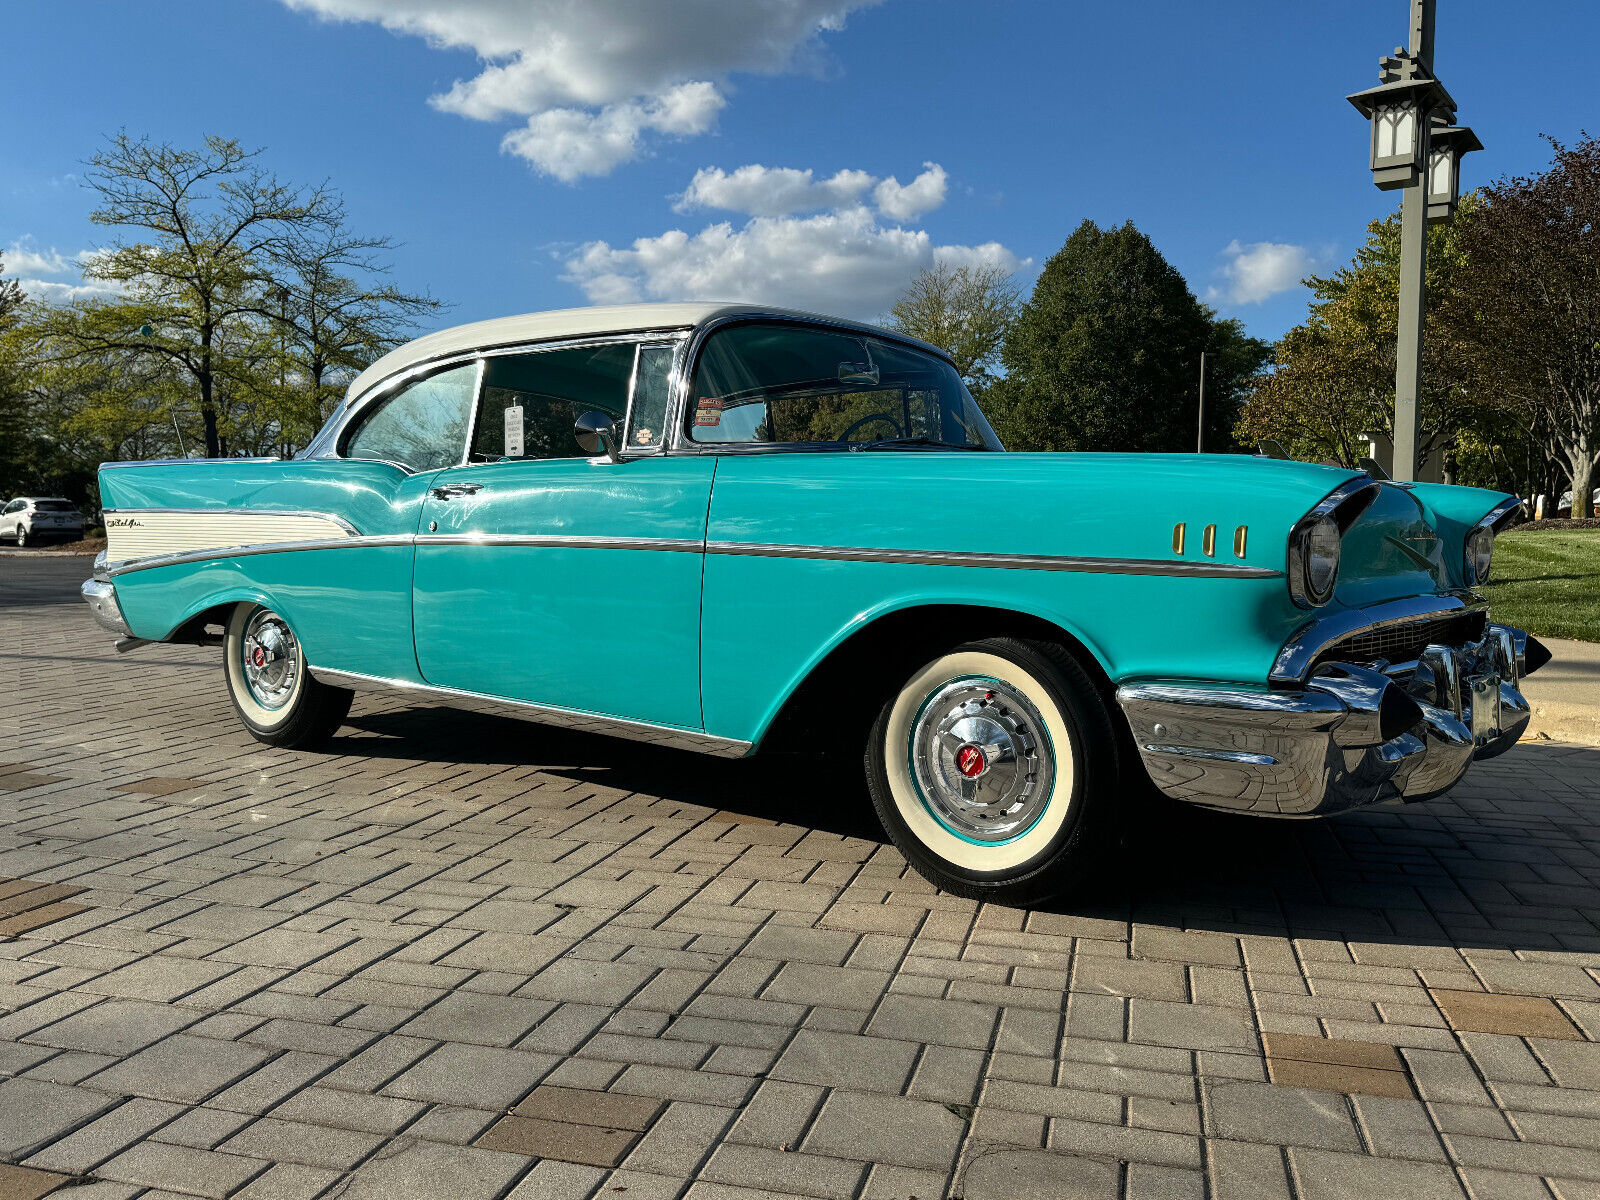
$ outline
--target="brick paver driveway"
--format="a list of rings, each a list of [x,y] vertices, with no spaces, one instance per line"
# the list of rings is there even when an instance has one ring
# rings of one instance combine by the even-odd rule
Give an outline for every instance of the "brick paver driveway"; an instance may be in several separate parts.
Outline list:
[[[1150,828],[1098,898],[1043,913],[981,907],[935,893],[871,832],[863,796],[796,762],[728,764],[363,697],[328,754],[279,753],[249,741],[228,711],[214,650],[157,647],[119,658],[72,595],[84,562],[0,560],[0,879],[0,945],[0,1198],[33,1197],[74,1178],[73,1197],[200,1196],[755,1200],[762,1196],[1017,1200],[1064,1197],[1574,1197],[1600,1194],[1600,860],[1600,751],[1522,746],[1447,800],[1311,825],[1261,824],[1194,814]]]

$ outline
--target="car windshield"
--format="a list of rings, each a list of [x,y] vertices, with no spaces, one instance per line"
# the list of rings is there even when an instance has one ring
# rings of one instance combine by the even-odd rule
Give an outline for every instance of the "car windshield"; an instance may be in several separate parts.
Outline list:
[[[719,444],[779,443],[860,447],[998,449],[1002,447],[953,367],[941,358],[905,345],[844,330],[768,322],[735,325],[710,335],[696,367],[688,417],[690,435],[695,442]]]
[[[63,500],[38,500],[33,503],[33,510],[43,512],[57,512],[68,513],[77,511],[69,501]]]

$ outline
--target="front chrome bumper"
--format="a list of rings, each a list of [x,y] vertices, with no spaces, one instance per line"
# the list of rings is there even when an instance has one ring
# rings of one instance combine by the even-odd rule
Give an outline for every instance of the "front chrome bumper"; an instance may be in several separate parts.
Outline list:
[[[1458,647],[1430,644],[1415,662],[1371,667],[1336,662],[1321,664],[1300,689],[1284,690],[1190,683],[1139,683],[1122,686],[1117,694],[1151,780],[1167,795],[1210,807],[1273,816],[1321,816],[1388,800],[1416,801],[1436,796],[1456,785],[1473,760],[1493,757],[1514,746],[1532,714],[1518,687],[1522,675],[1548,659],[1548,653],[1522,631],[1490,624],[1479,641]]]

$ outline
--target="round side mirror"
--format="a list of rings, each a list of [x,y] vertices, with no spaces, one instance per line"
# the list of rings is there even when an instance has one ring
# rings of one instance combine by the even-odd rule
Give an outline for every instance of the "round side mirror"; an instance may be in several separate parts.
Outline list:
[[[616,425],[612,418],[603,412],[591,411],[578,416],[574,428],[575,437],[582,450],[592,455],[605,454],[613,461],[620,461]]]

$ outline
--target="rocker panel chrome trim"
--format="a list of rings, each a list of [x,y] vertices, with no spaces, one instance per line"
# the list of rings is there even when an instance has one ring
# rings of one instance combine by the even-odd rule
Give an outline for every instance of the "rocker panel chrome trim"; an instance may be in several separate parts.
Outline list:
[[[750,752],[753,743],[692,730],[623,718],[610,717],[549,705],[501,698],[465,690],[368,675],[307,664],[312,676],[327,684],[365,691],[399,691],[450,702],[495,715],[508,716],[563,728],[618,737],[727,758],[742,758]]]

